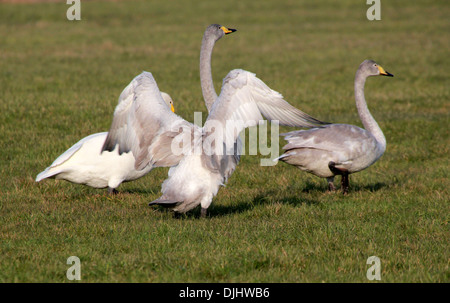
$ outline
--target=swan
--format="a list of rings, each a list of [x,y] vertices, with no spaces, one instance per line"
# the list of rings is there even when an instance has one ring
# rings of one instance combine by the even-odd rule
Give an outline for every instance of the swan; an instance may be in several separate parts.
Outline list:
[[[344,195],[348,193],[349,181],[349,174],[361,171],[373,164],[382,156],[386,148],[386,140],[382,131],[368,109],[364,94],[364,87],[366,79],[370,76],[393,76],[372,60],[366,60],[360,64],[355,76],[354,86],[356,105],[360,119],[365,129],[354,125],[342,124],[329,124],[322,127],[305,130],[294,131],[282,134],[289,143],[282,148],[287,151],[281,155],[278,159],[320,177],[327,178],[329,192],[335,190],[333,181],[336,175],[342,175],[341,186]]]
[[[147,174],[153,167],[148,167],[144,170],[136,170],[134,167],[134,156],[130,153],[124,153],[120,155],[117,150],[101,152],[104,143],[108,134],[107,132],[100,132],[88,136],[80,140],[57,158],[52,164],[36,176],[36,182],[40,182],[44,179],[49,178],[61,179],[75,183],[87,185],[96,188],[103,188],[108,187],[108,193],[115,193],[118,186],[123,182],[135,180]],[[128,100],[134,98],[133,85],[131,84],[124,89],[119,99],[119,104]],[[167,93],[161,92],[164,103],[167,109],[174,111],[173,102],[172,98]]]
[[[132,103],[121,111],[116,110],[103,150],[118,149],[120,153],[127,153],[131,151],[135,158],[135,168],[139,170],[157,166],[170,166],[168,177],[162,184],[162,196],[148,205],[158,204],[169,207],[177,213],[184,213],[201,204],[201,217],[206,216],[206,211],[219,189],[226,181],[226,168],[228,167],[229,155],[233,155],[235,143],[240,132],[248,127],[257,125],[265,117],[269,120],[279,120],[280,124],[297,127],[317,127],[323,123],[292,106],[277,92],[272,90],[252,73],[240,69],[232,71],[224,78],[220,94],[213,104],[203,127],[192,124],[170,111],[163,103],[157,84],[151,73],[145,71],[134,79],[136,95]]]

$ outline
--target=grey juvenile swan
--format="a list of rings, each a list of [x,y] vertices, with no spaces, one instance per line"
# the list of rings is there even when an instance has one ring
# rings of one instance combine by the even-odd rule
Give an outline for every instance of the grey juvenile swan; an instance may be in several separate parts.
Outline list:
[[[160,204],[171,207],[175,212],[185,212],[201,204],[203,217],[220,186],[225,183],[234,170],[239,160],[240,141],[237,136],[243,128],[254,125],[262,119],[261,114],[270,119],[275,119],[287,125],[302,127],[316,127],[323,123],[293,107],[283,100],[281,95],[273,91],[251,73],[240,70],[233,70],[225,79],[220,97],[215,92],[211,72],[211,56],[214,45],[222,36],[236,31],[214,23],[205,30],[203,38],[200,57],[200,72],[202,92],[209,115],[204,128],[193,125],[161,106],[149,106],[157,100],[162,104],[159,95],[159,90],[151,73],[144,72],[132,81],[139,88],[133,102],[121,110],[116,110],[103,150],[114,150],[118,144],[120,153],[131,151],[135,158],[135,169],[139,170],[157,166],[170,166],[169,177],[162,185],[163,197],[149,204]],[[227,134],[227,140],[213,143],[219,151],[214,150],[213,154],[203,151],[203,141],[207,141],[211,134],[209,126],[213,124],[223,131],[226,120],[245,122],[241,127]],[[188,133],[187,144],[181,153],[173,153],[173,141]],[[199,134],[200,140],[196,140],[194,134]]]
[[[284,100],[280,94],[272,90],[253,74],[242,70],[233,70],[224,79],[220,95],[214,103],[203,128],[190,123],[171,112],[164,103],[156,83],[151,73],[144,72],[134,79],[136,96],[131,104],[123,111],[115,114],[105,145],[115,148],[118,143],[120,152],[132,152],[136,160],[135,165],[137,170],[144,169],[149,166],[171,166],[168,179],[162,183],[162,196],[149,204],[158,204],[170,207],[176,212],[183,213],[201,205],[203,217],[217,192],[220,186],[226,182],[227,156],[233,155],[235,142],[240,132],[245,128],[256,125],[265,117],[270,120],[279,120],[280,124],[297,127],[317,127],[322,123],[292,106]]]
[[[393,76],[372,60],[365,60],[360,65],[356,73],[354,87],[357,110],[365,129],[353,125],[343,124],[331,124],[318,128],[290,132],[282,134],[289,143],[282,148],[287,151],[279,157],[280,160],[320,177],[327,178],[329,191],[335,190],[333,182],[335,175],[342,175],[341,186],[344,194],[348,194],[349,180],[348,175],[365,169],[377,161],[383,154],[386,148],[386,140],[382,131],[368,109],[364,94],[364,87],[366,79],[370,76],[382,75],[387,76]]]

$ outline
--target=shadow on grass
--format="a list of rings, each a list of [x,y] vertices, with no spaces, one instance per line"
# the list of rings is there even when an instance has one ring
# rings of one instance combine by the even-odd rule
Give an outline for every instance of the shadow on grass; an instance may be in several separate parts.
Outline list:
[[[383,182],[376,182],[378,183],[364,185],[356,184],[350,185],[350,192],[351,192],[353,188],[353,191],[366,191],[375,192],[381,190],[381,189],[390,187],[393,184],[387,184]]]
[[[146,189],[140,188],[132,188],[121,190],[119,188],[118,192],[120,193],[129,194],[136,194],[151,195],[155,195],[159,193],[161,194],[160,190],[160,186],[155,186],[157,187],[145,188]]]
[[[309,199],[302,196],[302,193],[314,193],[323,194],[328,193],[332,195],[342,195],[340,188],[340,184],[336,183],[337,191],[329,193],[325,184],[321,185],[307,181],[303,187],[298,192],[298,194],[292,191],[292,195],[276,198],[278,192],[272,191],[264,192],[254,197],[252,201],[239,201],[230,205],[225,205],[215,204],[214,200],[208,211],[207,217],[222,217],[234,214],[244,213],[253,209],[257,206],[275,204],[273,203],[289,204],[294,206],[307,205],[316,205],[320,204],[320,200]],[[356,184],[350,185],[349,194],[350,196],[353,192],[366,191],[375,192],[391,185],[382,182],[378,182],[373,184],[363,185]],[[173,217],[177,219],[188,219],[188,220],[200,218],[200,207],[196,207],[195,209],[183,214],[179,214],[173,213]],[[128,192],[133,193],[154,194],[154,189],[143,190],[139,189],[135,190],[129,190]],[[160,206],[156,208],[163,212],[171,212],[170,209]]]
[[[283,198],[278,201],[282,203],[283,204],[288,204],[296,206],[305,205],[317,205],[321,202],[319,200],[315,200],[307,199],[298,195],[291,195],[293,196]]]
[[[208,211],[207,217],[216,217],[225,217],[225,216],[243,213],[251,210],[259,206],[268,205],[277,203],[294,205],[296,206],[304,204],[309,205],[315,205],[319,203],[319,201],[310,200],[300,196],[295,196],[285,197],[278,199],[273,198],[276,192],[270,191],[268,192],[262,193],[256,196],[250,201],[238,201],[230,205],[226,205],[214,204],[214,200]],[[198,207],[193,210],[185,214],[174,214],[174,218],[181,219],[196,219],[200,218],[200,207]],[[160,211],[170,211],[170,210],[160,207]]]
[[[378,183],[363,185],[355,183],[350,183],[349,188],[349,195],[353,192],[366,191],[375,192],[384,188],[391,186],[391,184],[387,184],[383,182],[376,182]],[[328,192],[328,186],[324,183],[320,185],[309,181],[308,180],[300,191],[304,193],[314,193],[312,192],[324,193]],[[341,192],[341,188],[340,179],[336,178],[335,183],[334,182],[336,189],[335,193]]]
[[[212,212],[214,217],[226,216],[231,214],[242,213],[253,209],[259,206],[269,205],[277,203],[284,204],[288,204],[296,206],[303,205],[315,205],[319,203],[319,201],[311,200],[306,198],[299,195],[285,197],[281,197],[275,198],[277,196],[277,192],[271,191],[267,191],[269,192],[264,192],[255,196],[251,202],[246,202],[238,203],[231,205],[227,206],[221,205],[214,205]]]

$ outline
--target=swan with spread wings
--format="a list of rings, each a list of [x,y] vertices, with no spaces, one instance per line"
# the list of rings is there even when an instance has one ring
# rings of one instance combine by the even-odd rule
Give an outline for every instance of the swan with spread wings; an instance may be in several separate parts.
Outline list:
[[[221,93],[213,104],[203,127],[192,124],[170,111],[161,96],[156,82],[151,73],[143,72],[132,81],[135,96],[126,103],[120,104],[116,109],[108,136],[103,147],[103,151],[112,151],[118,147],[119,153],[126,153],[131,151],[135,159],[135,168],[139,171],[148,167],[170,166],[168,177],[162,184],[162,196],[158,199],[148,205],[163,205],[178,213],[184,213],[200,205],[202,217],[206,216],[207,210],[220,187],[227,180],[226,171],[230,159],[228,155],[233,154],[234,146],[240,132],[246,128],[257,125],[264,117],[269,120],[278,120],[280,124],[295,127],[319,127],[325,123],[314,118],[294,107],[284,100],[281,94],[271,89],[252,73],[238,69],[232,71],[224,78]]]

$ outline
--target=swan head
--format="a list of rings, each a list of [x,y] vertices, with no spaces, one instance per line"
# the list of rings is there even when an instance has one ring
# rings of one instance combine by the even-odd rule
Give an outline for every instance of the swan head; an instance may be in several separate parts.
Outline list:
[[[175,112],[173,104],[173,101],[169,94],[165,93],[166,92],[161,92],[161,95],[165,102],[171,109],[172,112]]]
[[[225,35],[232,33],[236,31],[236,29],[227,28],[227,27],[217,24],[212,24],[208,26],[205,31],[205,37],[212,38],[216,41],[223,37]]]
[[[362,62],[359,68],[359,71],[363,73],[366,77],[371,76],[378,76],[378,75],[394,77],[392,76],[394,75],[384,70],[384,68],[372,60],[364,60],[366,61]]]

